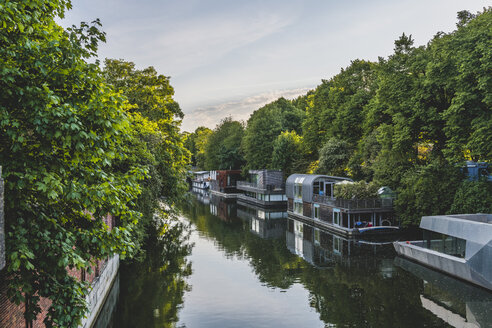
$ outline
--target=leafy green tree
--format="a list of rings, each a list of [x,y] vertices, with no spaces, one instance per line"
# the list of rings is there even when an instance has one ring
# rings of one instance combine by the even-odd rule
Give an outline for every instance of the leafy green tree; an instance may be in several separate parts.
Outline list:
[[[293,131],[289,132],[287,131],[281,133],[274,142],[273,147],[272,161],[271,168],[283,171],[285,178],[294,173],[298,173],[302,172],[304,164],[303,160],[304,158],[302,140],[302,138]]]
[[[184,146],[183,137],[179,130],[180,123],[183,116],[178,104],[173,99],[174,91],[167,76],[158,74],[152,66],[141,70],[135,69],[134,63],[122,60],[106,59],[103,73],[107,82],[126,96],[131,105],[130,110],[139,123],[138,135],[139,141],[136,151],[143,149],[148,150],[149,156],[139,156],[134,159],[147,168],[149,173],[149,178],[142,182],[143,191],[136,203],[136,209],[143,214],[133,235],[133,239],[137,246],[138,258],[142,257],[140,246],[147,234],[149,227],[155,225],[154,216],[160,205],[163,195],[168,205],[172,206],[184,193],[187,188],[184,184],[185,168],[188,163],[189,153]]]
[[[239,121],[233,121],[231,117],[229,117],[222,120],[220,124],[217,125],[213,132],[208,138],[205,148],[205,165],[207,170],[228,169],[240,169],[244,163],[244,159],[240,151],[240,147],[244,132],[244,127]]]
[[[191,154],[191,161],[192,165],[198,167],[196,168],[203,169],[205,166],[205,151],[208,140],[213,131],[208,128],[204,127],[197,127],[193,133],[188,134],[185,140],[185,146]]]
[[[461,183],[456,193],[449,213],[453,214],[474,213],[492,213],[492,183],[485,181],[470,181],[466,180]]]
[[[427,215],[439,215],[446,214],[453,204],[456,191],[463,177],[458,168],[441,161],[436,160],[427,165],[407,171],[404,175],[401,184],[397,190],[398,196],[395,202],[396,210],[403,225],[418,225],[422,216]]]
[[[304,112],[296,107],[290,102],[283,98],[281,98],[255,111],[249,118],[242,143],[242,149],[249,169],[263,169],[271,166],[272,160],[273,145],[278,135],[284,131],[292,131],[301,132],[301,124],[304,114]]]
[[[0,162],[4,169],[5,191],[6,245],[10,280],[9,298],[16,303],[24,302],[26,324],[30,325],[40,311],[38,302],[41,297],[50,298],[51,304],[44,322],[47,327],[77,327],[86,309],[85,297],[88,291],[88,285],[68,274],[69,269],[90,269],[91,263],[115,253],[126,255],[133,247],[131,232],[140,214],[133,209],[135,200],[141,191],[140,180],[146,176],[147,170],[135,161],[136,153],[133,146],[138,144],[137,131],[138,120],[129,112],[129,103],[105,83],[97,63],[87,63],[96,54],[98,42],[104,41],[104,34],[99,29],[99,21],[64,30],[54,22],[56,16],[61,17],[70,6],[70,1],[39,1],[1,1],[0,54]],[[117,217],[118,225],[110,231],[102,219],[109,213]]]
[[[173,98],[174,90],[170,83],[170,78],[157,73],[153,67],[149,67],[142,70],[135,69],[134,63],[122,60],[106,59],[103,73],[107,81],[126,96],[132,106],[131,111],[142,116],[141,122],[147,125],[148,134],[141,137],[154,157],[155,161],[153,165],[157,176],[152,179],[158,179],[161,186],[154,198],[163,196],[171,202],[179,199],[186,188],[182,182],[185,175],[185,168],[189,161],[189,153],[184,146],[180,128],[181,120],[184,116],[178,104]]]
[[[326,174],[336,176],[346,176],[347,174],[346,170],[347,164],[351,154],[351,151],[347,142],[342,140],[330,139],[325,143],[320,151],[319,165],[316,173]]]

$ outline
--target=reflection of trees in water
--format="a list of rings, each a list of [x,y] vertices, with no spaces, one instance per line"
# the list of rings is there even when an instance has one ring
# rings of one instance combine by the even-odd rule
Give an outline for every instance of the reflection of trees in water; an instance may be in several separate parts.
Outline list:
[[[210,213],[207,208],[197,203],[190,205],[184,206],[183,210],[187,218],[194,223],[197,229],[201,234],[214,241],[225,254],[227,258],[235,257],[249,261],[255,273],[258,277],[260,281],[270,287],[285,289],[289,288],[295,281],[299,273],[306,264],[303,260],[289,252],[285,245],[285,236],[279,239],[263,239],[250,232],[250,223],[237,218],[226,223]]]
[[[168,218],[165,223],[167,226],[165,232],[161,235],[158,230],[149,232],[148,242],[145,246],[146,255],[143,261],[122,265],[120,272],[121,280],[120,299],[115,317],[115,327],[174,327],[178,319],[178,312],[182,305],[184,292],[192,288],[187,284],[186,278],[192,274],[191,264],[187,259],[193,246],[189,241],[190,233],[189,224]]]
[[[302,237],[304,244],[313,246],[312,254],[322,254],[330,266],[322,268],[318,268],[290,252],[286,246],[285,235],[278,239],[263,239],[250,232],[249,223],[237,219],[225,222],[210,214],[207,207],[199,204],[185,206],[184,213],[196,226],[200,234],[214,241],[227,257],[236,257],[248,260],[260,281],[270,287],[284,289],[288,289],[295,282],[301,283],[310,293],[309,303],[319,314],[321,320],[327,324],[334,324],[346,327],[448,327],[445,323],[422,307],[420,298],[423,288],[422,281],[410,274],[392,266],[393,253],[380,246],[371,246],[356,244],[342,239],[335,255],[332,235],[321,233],[319,245],[314,245],[312,228],[305,226]]]

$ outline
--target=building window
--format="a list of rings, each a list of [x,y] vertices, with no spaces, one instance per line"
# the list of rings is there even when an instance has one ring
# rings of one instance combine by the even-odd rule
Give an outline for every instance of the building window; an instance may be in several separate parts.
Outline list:
[[[301,202],[296,202],[298,201],[294,202],[294,213],[301,215],[303,215],[303,203]]]
[[[324,181],[317,181],[313,183],[313,194],[320,195],[324,195]]]
[[[302,186],[304,179],[304,177],[299,177],[295,179],[294,188],[294,194],[295,198],[302,199]]]
[[[313,206],[314,208],[314,212],[313,210],[314,216],[312,216],[316,219],[320,219],[320,205],[318,204],[314,204]]]
[[[341,220],[340,215],[341,213],[339,211],[335,211],[334,209],[333,216],[333,224],[336,225],[340,225]]]

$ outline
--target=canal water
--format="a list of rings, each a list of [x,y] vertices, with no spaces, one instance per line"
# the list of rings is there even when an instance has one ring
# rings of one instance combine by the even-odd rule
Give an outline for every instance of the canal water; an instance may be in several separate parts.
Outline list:
[[[290,218],[281,210],[262,210],[252,206],[205,195],[201,195],[182,206],[179,220],[169,224],[167,232],[146,246],[146,255],[142,261],[122,266],[117,280],[96,325],[99,327],[337,327],[492,327],[492,293],[397,257],[389,240],[348,240]]]

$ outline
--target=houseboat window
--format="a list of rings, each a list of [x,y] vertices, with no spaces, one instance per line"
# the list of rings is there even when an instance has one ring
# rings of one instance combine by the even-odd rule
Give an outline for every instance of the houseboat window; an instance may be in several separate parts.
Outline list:
[[[314,239],[315,243],[319,245],[320,243],[320,231],[317,229],[315,229],[314,232]]]
[[[298,214],[303,215],[303,203],[301,202],[294,202],[294,213]]]
[[[333,184],[329,183],[326,183],[325,186],[324,194],[327,196],[331,197],[332,195],[332,188]]]
[[[273,201],[280,201],[284,200],[284,199],[283,195],[270,195],[270,200]]]
[[[231,178],[228,174],[227,179],[227,184],[228,186],[231,185]]]
[[[333,224],[338,225],[340,225],[340,215],[341,213],[337,211],[334,211],[333,214]]]
[[[302,198],[302,184],[295,184],[294,189],[295,197],[298,198]]]
[[[315,219],[319,219],[320,217],[320,206],[317,204],[312,205],[314,206],[314,217]]]
[[[453,256],[461,258],[465,258],[466,241],[462,239],[426,230],[425,229],[423,234],[424,240],[423,247],[442,253]]]
[[[313,183],[313,194],[322,195],[323,195],[326,193],[324,192],[325,182],[323,181],[317,181]]]

